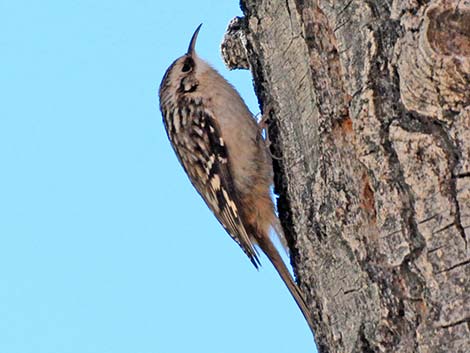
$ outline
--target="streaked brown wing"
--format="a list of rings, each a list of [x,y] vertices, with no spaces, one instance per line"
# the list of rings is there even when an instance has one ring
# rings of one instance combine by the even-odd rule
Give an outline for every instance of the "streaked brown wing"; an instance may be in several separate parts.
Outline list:
[[[201,105],[197,105],[192,102],[185,105],[184,109],[175,109],[171,122],[168,118],[165,123],[170,140],[180,161],[193,184],[206,203],[229,234],[239,245],[247,255],[257,269],[260,265],[258,254],[251,241],[240,217],[239,208],[239,203],[230,170],[230,160],[226,146],[223,140],[217,123],[210,113]]]

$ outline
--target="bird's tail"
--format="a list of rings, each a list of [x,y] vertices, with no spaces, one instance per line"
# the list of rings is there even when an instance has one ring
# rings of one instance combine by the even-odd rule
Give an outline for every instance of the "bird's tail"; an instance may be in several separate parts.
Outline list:
[[[301,311],[307,322],[313,334],[314,332],[314,324],[309,310],[307,306],[302,293],[300,289],[293,279],[287,267],[274,244],[268,236],[262,236],[257,239],[258,244],[269,259],[277,271],[293,297]]]

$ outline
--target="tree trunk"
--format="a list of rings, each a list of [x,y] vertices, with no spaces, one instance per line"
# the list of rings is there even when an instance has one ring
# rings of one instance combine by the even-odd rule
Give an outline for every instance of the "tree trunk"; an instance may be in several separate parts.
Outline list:
[[[278,208],[291,250],[292,263],[316,324],[316,339],[320,352],[470,352],[470,0],[436,1],[406,0],[399,1],[241,0],[244,18],[235,18],[229,26],[222,48],[227,65],[233,68],[250,68],[254,77],[255,87],[264,115],[269,117],[269,134],[275,167],[275,189],[279,196]]]

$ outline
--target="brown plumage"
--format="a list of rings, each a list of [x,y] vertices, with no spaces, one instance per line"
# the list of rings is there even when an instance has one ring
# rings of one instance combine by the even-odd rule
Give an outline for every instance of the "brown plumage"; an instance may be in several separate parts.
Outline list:
[[[167,134],[177,155],[191,182],[228,233],[238,244],[246,254],[257,269],[260,264],[256,245],[266,254],[280,275],[302,311],[311,329],[313,325],[309,312],[299,288],[295,283],[270,237],[270,230],[281,230],[270,194],[270,187],[272,183],[272,163],[258,124],[238,93],[218,72],[197,56],[195,46],[200,25],[193,35],[187,53],[173,62],[165,73],[159,91],[160,105]]]

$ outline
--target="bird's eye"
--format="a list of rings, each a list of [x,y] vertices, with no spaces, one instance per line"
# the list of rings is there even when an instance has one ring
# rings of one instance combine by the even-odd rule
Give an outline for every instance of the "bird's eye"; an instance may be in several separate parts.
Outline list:
[[[191,71],[194,65],[194,62],[192,58],[188,57],[184,62],[182,70],[182,72],[187,72]]]

